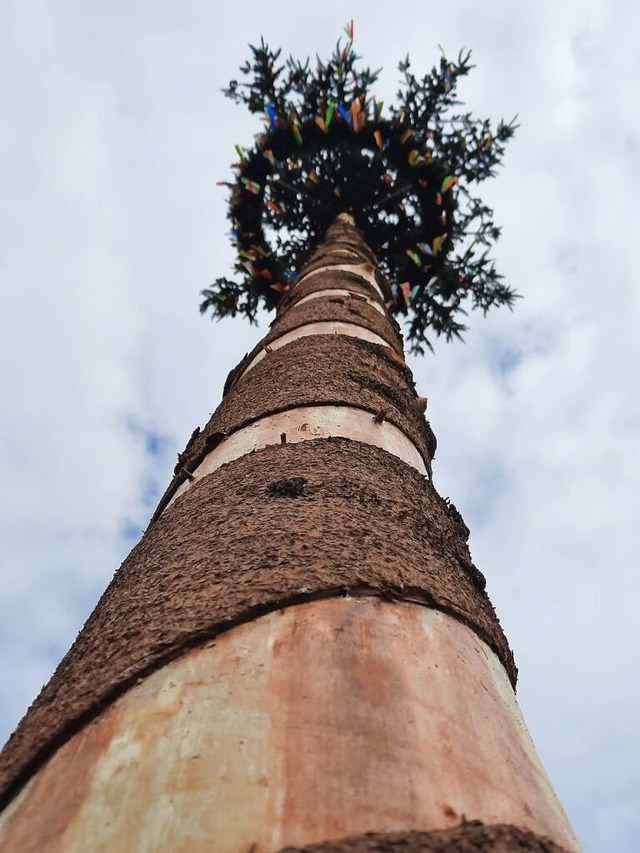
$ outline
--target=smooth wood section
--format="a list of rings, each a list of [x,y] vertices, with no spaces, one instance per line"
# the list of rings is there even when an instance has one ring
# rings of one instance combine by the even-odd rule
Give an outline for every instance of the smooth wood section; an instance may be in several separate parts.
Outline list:
[[[375,268],[370,264],[366,262],[365,263],[355,264],[342,263],[319,268],[307,273],[303,273],[296,282],[296,286],[312,277],[322,273],[349,272],[358,276],[368,283],[378,294],[383,301],[384,295],[375,277]]]
[[[238,380],[243,376],[264,358],[265,358],[269,351],[278,349],[295,340],[309,336],[323,334],[331,335],[339,334],[367,341],[381,346],[392,347],[391,343],[370,330],[358,325],[332,320],[306,324],[283,334],[281,337],[269,340],[268,349],[262,349],[248,365],[242,373],[238,376]]]
[[[311,293],[299,300],[290,307],[294,308],[318,298],[337,296],[351,298],[355,300],[360,299],[384,316],[385,311],[381,304],[375,300],[349,290],[342,288],[331,288],[333,289],[319,290]]]
[[[225,464],[260,449],[281,443],[284,434],[288,444],[331,437],[342,437],[381,448],[401,459],[427,477],[428,470],[424,460],[414,443],[396,426],[385,420],[379,423],[371,412],[349,406],[323,406],[300,407],[264,417],[233,433],[212,450],[192,472],[193,480],[187,478],[176,490],[164,511],[197,480],[213,472]]]
[[[5,853],[109,851],[147,853],[267,853],[287,847],[374,831],[451,828],[463,819],[514,824],[550,838],[571,851],[579,847],[534,749],[503,668],[493,653],[464,625],[445,614],[416,605],[364,597],[320,600],[273,613],[236,628],[166,666],[138,684],[56,752],[0,818],[0,847]]]

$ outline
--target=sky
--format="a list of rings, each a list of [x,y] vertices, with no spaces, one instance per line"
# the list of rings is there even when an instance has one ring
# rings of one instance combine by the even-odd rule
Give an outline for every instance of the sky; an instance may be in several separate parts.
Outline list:
[[[640,693],[638,533],[640,308],[637,267],[640,116],[638,111],[640,7],[626,0],[455,1],[438,5],[408,0],[391,7],[365,0],[316,4],[139,0],[113,4],[66,0],[3,0],[0,11],[0,466],[0,742],[8,736],[84,623],[112,574],[141,535],[187,439],[218,405],[226,375],[263,332],[237,319],[214,323],[198,314],[199,292],[232,264],[224,192],[215,182],[230,179],[235,142],[249,145],[260,123],[220,94],[259,37],[300,57],[329,54],[349,17],[355,19],[355,48],[371,66],[384,68],[377,91],[392,100],[398,79],[397,62],[409,53],[416,73],[426,71],[445,52],[471,47],[477,68],[461,82],[460,95],[477,116],[509,119],[518,113],[520,126],[498,177],[482,188],[504,233],[495,252],[498,268],[523,297],[513,309],[470,317],[466,343],[438,344],[433,355],[409,360],[439,443],[433,469],[436,489],[457,504],[471,530],[470,546],[521,668],[518,697],[537,749],[586,851],[636,851],[640,832]]]

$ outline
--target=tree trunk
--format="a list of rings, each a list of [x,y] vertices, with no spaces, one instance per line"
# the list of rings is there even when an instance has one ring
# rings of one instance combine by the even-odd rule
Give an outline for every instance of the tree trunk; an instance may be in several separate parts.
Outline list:
[[[399,329],[385,308],[389,288],[349,217],[340,216],[283,301],[270,332],[230,375],[223,400],[206,428],[192,437],[147,532],[115,576],[80,635],[7,744],[0,760],[4,812],[0,819],[0,847],[7,851],[206,851],[262,853],[311,845],[314,851],[578,849],[577,842],[530,741],[514,697],[516,671],[510,651],[466,545],[467,530],[456,509],[438,496],[430,481],[435,442],[404,360]]]

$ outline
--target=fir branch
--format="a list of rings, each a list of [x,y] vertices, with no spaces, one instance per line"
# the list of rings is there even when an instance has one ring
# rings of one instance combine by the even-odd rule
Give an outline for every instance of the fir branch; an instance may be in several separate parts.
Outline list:
[[[235,182],[230,183],[229,216],[238,256],[235,268],[239,281],[221,277],[202,293],[201,312],[209,311],[216,317],[239,314],[255,322],[259,307],[273,308],[339,212],[351,212],[398,296],[393,311],[406,317],[411,351],[424,352],[432,335],[458,339],[467,328],[461,320],[469,307],[487,312],[492,306],[512,306],[517,294],[503,284],[488,253],[500,236],[490,208],[469,189],[493,176],[517,127],[514,120],[493,125],[459,109],[457,82],[472,70],[471,52],[462,50],[454,62],[443,56],[422,79],[414,75],[408,57],[400,63],[401,82],[396,104],[388,105],[384,119],[371,88],[380,72],[360,67],[351,39],[338,42],[328,60],[315,65],[289,57],[281,63],[280,54],[261,41],[241,70],[242,80],[232,80],[223,93],[264,117],[265,127],[249,151],[239,148]],[[401,282],[410,284],[411,300],[398,293]]]

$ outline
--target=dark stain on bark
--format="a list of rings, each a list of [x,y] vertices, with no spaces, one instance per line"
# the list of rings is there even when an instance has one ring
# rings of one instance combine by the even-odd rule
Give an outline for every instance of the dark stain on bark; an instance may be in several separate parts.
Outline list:
[[[304,493],[304,488],[308,480],[303,477],[291,477],[274,481],[267,486],[267,493],[272,497],[277,496],[294,497],[298,497]]]

